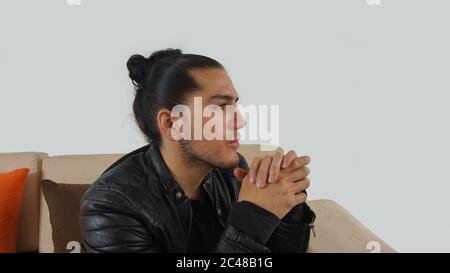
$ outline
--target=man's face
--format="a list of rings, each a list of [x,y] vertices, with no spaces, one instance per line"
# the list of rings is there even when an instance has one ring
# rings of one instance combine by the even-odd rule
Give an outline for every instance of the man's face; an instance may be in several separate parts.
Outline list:
[[[226,168],[235,166],[239,161],[237,150],[239,146],[239,137],[238,129],[245,127],[245,120],[237,109],[236,105],[238,96],[231,80],[226,72],[220,69],[199,69],[191,71],[191,75],[198,84],[200,89],[192,94],[186,99],[185,104],[190,108],[191,114],[190,122],[192,139],[179,141],[180,147],[187,160],[194,164],[206,164],[212,166]],[[215,114],[208,115],[207,117],[203,117],[205,111],[208,107],[212,110],[217,110],[223,114],[216,117],[213,123]],[[200,120],[194,116],[196,110],[201,113],[202,117]],[[201,140],[196,139],[194,130],[197,130],[197,135],[201,131]],[[214,139],[209,132],[214,132]],[[211,126],[213,124],[220,126]],[[200,105],[202,109],[198,109]],[[199,125],[194,123],[202,123]]]

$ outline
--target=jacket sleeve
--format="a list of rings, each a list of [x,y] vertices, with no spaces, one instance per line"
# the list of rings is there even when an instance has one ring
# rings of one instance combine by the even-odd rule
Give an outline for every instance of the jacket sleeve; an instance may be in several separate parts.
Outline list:
[[[142,223],[137,220],[137,211],[133,204],[121,193],[109,188],[91,188],[82,199],[80,209],[80,226],[82,238],[83,251],[91,253],[112,252],[160,252],[162,251],[153,241],[145,227]]]
[[[305,253],[307,251],[309,244],[311,230],[314,226],[313,225],[315,218],[315,214],[306,203],[302,203],[293,208],[280,222],[267,243],[267,245],[271,250],[273,252]],[[301,216],[297,218],[290,216],[300,212]]]
[[[215,252],[220,253],[270,253],[271,251],[269,248],[259,243],[252,239],[247,235],[242,233],[236,228],[231,225],[227,225],[224,230],[217,246]]]
[[[259,207],[247,201],[233,203],[231,209],[227,222],[227,226],[219,244],[219,252],[271,252],[265,245],[271,235],[277,227],[279,223],[279,219],[274,215],[263,208]]]
[[[253,234],[248,233],[249,228],[261,228],[265,225],[260,221],[266,218],[257,217],[247,218],[253,220],[258,220],[259,222],[251,224],[244,230],[248,232],[241,232],[240,225],[227,224],[218,246],[217,252],[234,253],[249,253],[253,252],[264,253],[274,252],[293,253],[306,253],[309,245],[310,233],[313,226],[315,215],[308,205],[303,203],[299,206],[292,209],[291,212],[295,209],[302,209],[304,214],[301,220],[296,222],[285,220],[284,217],[272,231],[268,233],[268,240],[263,239],[263,242],[254,238]],[[269,227],[263,227],[266,231],[272,229]],[[245,218],[239,221],[244,224]],[[231,218],[237,215],[230,215]]]
[[[291,210],[281,221],[264,246],[270,252],[279,252],[302,253],[306,253],[309,244],[311,229],[315,226],[313,225],[316,215],[306,203],[303,203],[291,209]],[[240,155],[240,161],[239,166],[248,172],[249,168],[245,158]],[[238,185],[240,190],[240,182]]]
[[[223,253],[269,253],[272,251],[263,243],[259,242],[249,234],[240,230],[237,224],[243,211],[247,209],[242,206],[236,206],[236,202],[240,189],[240,182],[236,182],[233,172],[234,167],[229,169],[222,169],[222,174],[227,177],[226,183],[229,183],[228,188],[230,191],[230,197],[232,200],[231,208],[227,223],[224,228],[219,241],[214,252]],[[248,170],[248,166],[243,156],[238,154],[240,159],[238,167]]]

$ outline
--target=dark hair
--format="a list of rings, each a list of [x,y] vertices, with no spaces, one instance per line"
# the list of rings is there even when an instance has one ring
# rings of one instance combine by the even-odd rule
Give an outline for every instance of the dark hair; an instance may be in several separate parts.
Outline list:
[[[129,74],[135,88],[135,96],[133,104],[133,111],[137,124],[149,143],[153,142],[158,148],[161,143],[161,135],[156,122],[156,116],[159,110],[163,108],[171,109],[178,104],[183,104],[187,96],[199,88],[198,85],[188,72],[192,69],[203,69],[212,68],[225,69],[222,65],[214,59],[204,56],[192,54],[183,54],[181,50],[177,49],[165,49],[153,52],[149,58],[139,55],[134,55],[130,57],[127,63]]]

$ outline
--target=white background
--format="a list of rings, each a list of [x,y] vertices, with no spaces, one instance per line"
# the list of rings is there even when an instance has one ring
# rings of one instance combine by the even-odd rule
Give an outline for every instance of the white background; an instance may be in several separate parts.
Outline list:
[[[80,6],[68,6],[65,0],[29,1],[14,0],[0,2],[0,152],[41,151],[51,154],[124,153],[145,144],[134,122],[131,109],[133,94],[125,65],[129,56],[136,53],[148,55],[155,50],[168,47],[181,48],[184,52],[206,55],[217,59],[226,66],[240,95],[242,104],[280,104],[280,146],[312,156],[311,171],[312,187],[309,195],[310,199],[326,198],[335,200],[400,252],[450,252],[449,186],[450,92],[450,30],[449,1],[381,0],[381,6],[369,6],[365,0],[257,1],[134,1],[82,0]]]

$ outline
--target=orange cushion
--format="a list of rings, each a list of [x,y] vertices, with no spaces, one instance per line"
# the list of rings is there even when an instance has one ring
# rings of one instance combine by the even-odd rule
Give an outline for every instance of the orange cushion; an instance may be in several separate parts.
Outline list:
[[[0,173],[0,253],[10,252],[16,252],[16,246],[19,223],[19,219],[25,184],[26,179],[29,172],[29,168],[23,168],[4,173]]]

